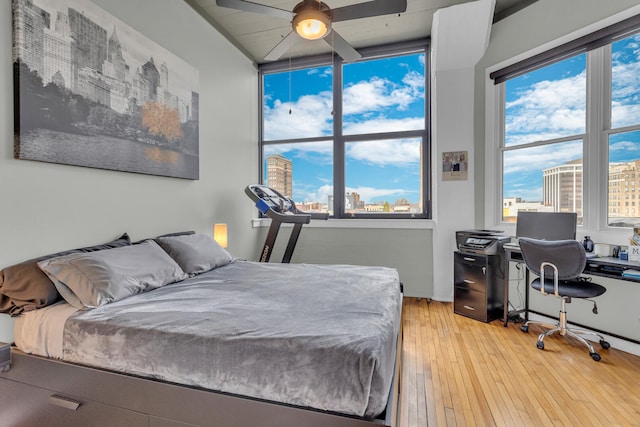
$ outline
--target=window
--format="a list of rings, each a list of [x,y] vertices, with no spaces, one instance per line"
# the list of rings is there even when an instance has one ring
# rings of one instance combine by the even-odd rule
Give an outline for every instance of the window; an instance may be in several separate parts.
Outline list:
[[[598,35],[590,35],[491,74],[502,104],[500,120],[501,134],[498,155],[502,166],[501,189],[502,222],[515,222],[518,210],[564,212],[577,212],[579,224],[590,223],[599,228],[631,227],[640,222],[640,207],[632,200],[640,197],[640,189],[636,182],[640,166],[640,62],[640,26],[640,17],[635,17],[600,31]],[[595,224],[596,218],[601,218],[601,224]]]
[[[619,205],[611,205],[612,201],[618,200],[617,185],[625,185],[626,198],[636,198],[639,193],[635,185],[636,171],[640,171],[640,55],[638,48],[640,41],[640,35],[637,34],[615,42],[611,46],[611,99],[609,112],[610,116],[611,128],[608,132],[608,191],[609,207],[607,213],[607,224],[612,227],[632,227],[640,222],[640,208],[626,202],[624,209]]]
[[[583,140],[586,124],[586,54],[582,54],[506,81],[505,86],[504,146],[503,151],[503,198],[513,202],[509,209],[503,209],[502,221],[515,222],[518,210],[578,213],[578,224],[582,219],[582,202],[583,198],[582,175]]]
[[[261,66],[262,120],[261,144],[262,182],[291,198],[300,209],[309,212],[328,212],[333,218],[429,218],[430,185],[428,177],[430,152],[427,107],[427,42],[422,42],[361,51],[363,59],[355,63],[345,64],[339,61],[302,64],[286,61]]]

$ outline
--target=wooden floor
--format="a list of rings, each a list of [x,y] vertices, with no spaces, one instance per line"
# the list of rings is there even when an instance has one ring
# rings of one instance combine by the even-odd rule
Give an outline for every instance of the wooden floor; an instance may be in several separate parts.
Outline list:
[[[554,336],[545,339],[545,350],[536,349],[536,338],[542,329],[532,325],[528,333],[520,332],[519,325],[510,323],[506,329],[499,320],[487,324],[454,314],[452,304],[405,298],[404,311],[404,332],[402,388],[400,410],[400,427],[461,426],[640,426],[640,358],[615,349],[603,350],[598,345],[594,346],[603,358],[600,362],[593,361],[584,346],[576,341]]]

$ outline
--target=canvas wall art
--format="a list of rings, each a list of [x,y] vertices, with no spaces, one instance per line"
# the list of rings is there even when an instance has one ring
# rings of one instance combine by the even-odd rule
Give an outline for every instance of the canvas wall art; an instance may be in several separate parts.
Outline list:
[[[13,0],[14,115],[15,119],[14,158],[190,179],[199,179],[199,118],[198,71],[184,61],[87,0]]]

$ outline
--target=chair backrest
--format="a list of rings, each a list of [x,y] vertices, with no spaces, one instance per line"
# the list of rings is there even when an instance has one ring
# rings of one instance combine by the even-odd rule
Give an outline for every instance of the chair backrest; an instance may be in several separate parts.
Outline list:
[[[519,242],[525,262],[530,271],[539,276],[540,276],[540,267],[543,262],[548,262],[553,264],[557,267],[559,280],[570,280],[579,277],[583,271],[586,263],[586,256],[584,248],[581,243],[574,240],[565,240],[549,241],[526,238],[520,238]],[[545,269],[545,276],[549,278],[553,277],[552,269]]]

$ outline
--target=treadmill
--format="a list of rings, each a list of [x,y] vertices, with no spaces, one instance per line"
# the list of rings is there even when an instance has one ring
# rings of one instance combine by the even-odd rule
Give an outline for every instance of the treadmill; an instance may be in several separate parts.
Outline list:
[[[294,224],[282,261],[282,263],[289,263],[295,248],[302,226],[309,223],[311,219],[328,219],[329,213],[306,213],[298,209],[293,201],[272,188],[261,185],[250,185],[245,188],[245,192],[255,203],[260,212],[271,219],[271,224],[261,254],[259,262],[269,262],[270,258],[281,224],[286,223]]]

